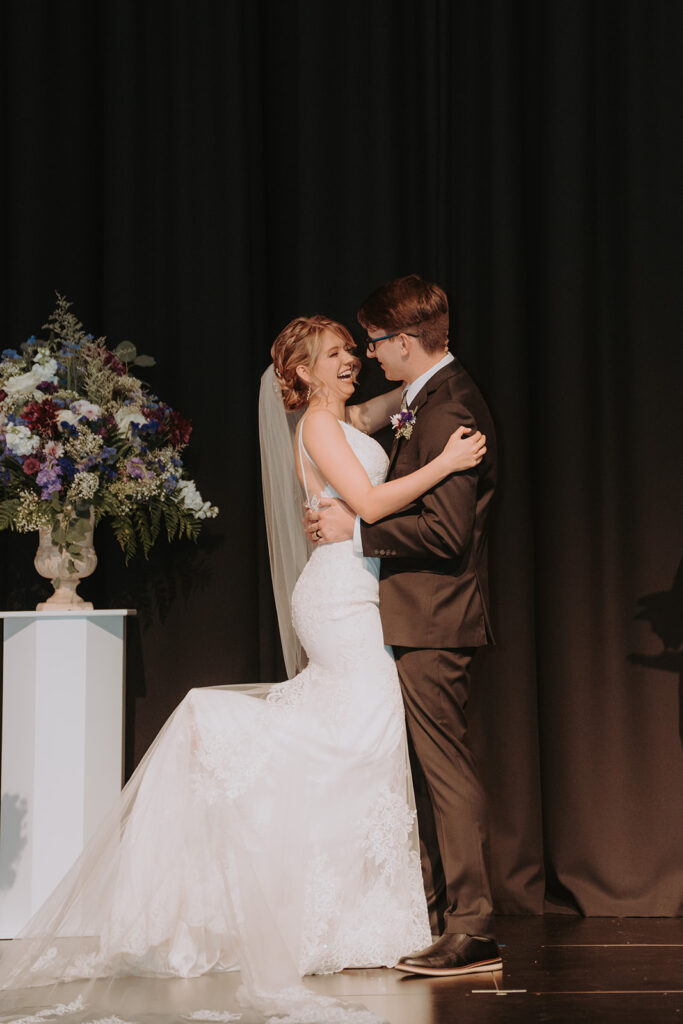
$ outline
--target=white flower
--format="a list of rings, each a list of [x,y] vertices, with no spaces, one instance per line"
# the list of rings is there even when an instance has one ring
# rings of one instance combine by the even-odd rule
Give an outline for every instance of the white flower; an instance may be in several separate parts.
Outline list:
[[[196,519],[214,518],[217,513],[217,509],[208,502],[204,502],[193,480],[181,480],[176,488],[174,496],[180,505],[192,513]]]
[[[203,501],[194,481],[190,480],[181,480],[178,485],[177,490],[177,499],[181,505],[191,511],[196,511],[202,508]]]
[[[56,361],[46,348],[39,349],[34,358],[34,371],[39,370],[41,375],[38,381],[48,380],[56,384],[58,365]]]
[[[35,365],[30,371],[12,377],[7,380],[4,385],[4,389],[9,396],[18,397],[28,395],[36,389],[37,385],[44,381],[49,381],[53,383],[57,380],[56,373],[49,373],[40,365]],[[57,365],[52,359],[51,363],[56,371]],[[38,391],[38,395],[42,398],[42,394]]]
[[[49,440],[44,444],[44,453],[47,459],[55,460],[63,455],[63,446],[60,442]]]
[[[68,502],[74,502],[81,501],[86,502],[91,500],[94,496],[99,486],[99,479],[96,473],[82,471],[76,475],[68,491]]]
[[[17,456],[27,456],[36,451],[40,444],[40,439],[32,434],[29,428],[23,425],[9,424],[5,430],[5,435],[7,447],[11,453]]]
[[[56,415],[56,419],[59,426],[63,428],[66,425],[75,425],[78,421],[79,417],[69,409],[59,409]]]
[[[78,417],[84,417],[89,420],[95,420],[101,417],[102,412],[99,406],[84,399],[80,399],[72,403],[71,407],[72,411],[76,413]]]
[[[142,412],[138,407],[132,405],[130,406],[124,406],[117,411],[114,416],[120,431],[124,434],[128,432],[131,424],[143,425],[148,421]]]

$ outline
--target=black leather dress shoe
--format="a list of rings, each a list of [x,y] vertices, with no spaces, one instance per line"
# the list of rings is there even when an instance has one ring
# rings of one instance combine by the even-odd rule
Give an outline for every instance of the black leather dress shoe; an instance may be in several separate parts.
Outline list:
[[[418,954],[401,958],[396,966],[397,970],[409,973],[430,976],[453,976],[495,971],[502,969],[502,961],[496,940],[473,937],[466,934],[446,933],[430,947]]]

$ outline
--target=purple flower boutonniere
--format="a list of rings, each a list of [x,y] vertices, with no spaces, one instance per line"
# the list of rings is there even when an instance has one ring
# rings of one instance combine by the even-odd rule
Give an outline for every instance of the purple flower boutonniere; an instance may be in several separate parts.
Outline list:
[[[399,412],[391,417],[391,422],[396,438],[401,438],[410,439],[416,420],[414,410],[406,409]]]

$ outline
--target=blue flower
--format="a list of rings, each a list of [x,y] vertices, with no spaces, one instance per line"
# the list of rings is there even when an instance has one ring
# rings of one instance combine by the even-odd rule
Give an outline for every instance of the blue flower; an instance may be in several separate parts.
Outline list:
[[[75,464],[71,458],[64,456],[57,459],[57,464],[62,474],[68,483],[72,481],[76,473],[76,468]]]
[[[138,436],[148,434],[154,435],[157,431],[159,427],[159,423],[155,420],[150,420],[142,424],[133,422],[130,425],[131,434],[134,436]]]
[[[3,360],[9,360],[20,359],[21,357],[17,351],[13,349],[6,349],[2,351],[1,356]]]
[[[113,447],[103,446],[100,455],[102,462],[116,461],[115,460],[118,454],[117,449]]]

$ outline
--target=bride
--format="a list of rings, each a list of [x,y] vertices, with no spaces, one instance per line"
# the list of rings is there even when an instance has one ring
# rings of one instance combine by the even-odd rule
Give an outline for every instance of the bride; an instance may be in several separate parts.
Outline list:
[[[289,1013],[292,1020],[367,1020],[371,1017],[314,996],[300,981],[305,974],[337,972],[348,966],[394,966],[400,957],[429,944],[430,936],[422,884],[400,688],[391,652],[384,647],[378,609],[378,562],[355,554],[352,541],[316,547],[291,593],[291,618],[309,664],[283,685],[250,688],[220,687],[191,690],[161,730],[114,807],[71,870],[0,960],[0,985],[19,1007],[62,1000],[62,985],[41,997],[35,986],[134,975],[191,978],[213,971],[241,970],[241,1000],[264,1016]],[[281,447],[264,456],[264,493],[277,504],[267,507],[274,581],[282,599],[281,567],[292,569],[303,531],[299,522],[301,495],[283,496],[294,470],[310,503],[330,495],[341,497],[368,522],[397,511],[450,474],[477,465],[485,451],[485,438],[457,429],[440,456],[414,474],[384,484],[387,455],[367,433],[380,428],[399,407],[398,391],[347,410],[359,364],[349,332],[336,322],[318,316],[293,320],[276,339],[262,387],[261,430],[265,449],[271,436]],[[84,1021],[84,1002],[97,988],[92,983],[75,1002],[60,1008],[60,1021],[71,1011]],[[287,641],[287,616],[278,608],[288,662],[296,659],[296,648]],[[303,411],[291,445],[287,411]],[[295,517],[299,537],[290,532]]]

